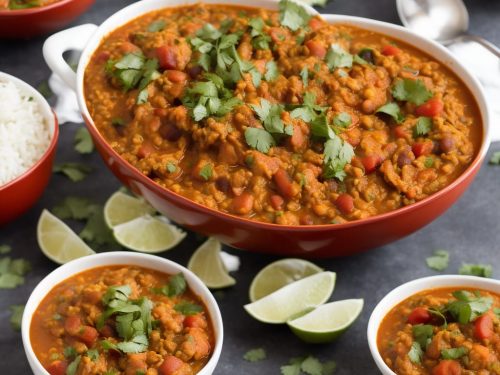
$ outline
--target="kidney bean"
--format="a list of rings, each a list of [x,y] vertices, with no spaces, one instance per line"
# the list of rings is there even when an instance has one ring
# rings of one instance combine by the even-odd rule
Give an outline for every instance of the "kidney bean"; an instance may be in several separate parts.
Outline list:
[[[228,193],[231,191],[231,186],[230,182],[228,178],[224,176],[221,176],[217,178],[215,182],[216,188],[220,191],[227,194]]]
[[[176,142],[182,135],[182,131],[173,124],[169,123],[165,123],[163,124],[162,124],[159,130],[160,135],[165,139],[171,142]]]
[[[354,204],[352,196],[344,193],[345,194],[338,195],[340,196],[336,199],[335,204],[341,213],[346,214],[346,215],[351,213],[352,212],[354,208]]]
[[[410,150],[402,150],[399,154],[397,160],[397,165],[401,168],[405,165],[411,164],[415,157],[412,151]]]
[[[456,149],[456,144],[455,140],[452,136],[446,135],[440,140],[440,141],[439,145],[440,149],[443,153],[448,153]]]

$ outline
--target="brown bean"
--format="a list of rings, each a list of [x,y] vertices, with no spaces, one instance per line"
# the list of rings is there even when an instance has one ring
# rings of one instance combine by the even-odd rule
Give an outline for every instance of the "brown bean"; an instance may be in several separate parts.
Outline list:
[[[216,188],[220,191],[227,194],[228,193],[230,192],[231,186],[230,182],[228,178],[224,176],[221,176],[217,178],[215,182]]]
[[[165,123],[163,124],[162,124],[159,130],[160,135],[165,139],[171,142],[176,142],[182,135],[182,131],[173,124],[169,123]]]
[[[408,150],[404,150],[400,152],[397,159],[397,163],[400,168],[401,168],[405,165],[411,164],[415,157],[412,151]]]
[[[456,149],[456,144],[455,140],[452,136],[446,135],[440,140],[440,150],[444,153],[448,153]]]

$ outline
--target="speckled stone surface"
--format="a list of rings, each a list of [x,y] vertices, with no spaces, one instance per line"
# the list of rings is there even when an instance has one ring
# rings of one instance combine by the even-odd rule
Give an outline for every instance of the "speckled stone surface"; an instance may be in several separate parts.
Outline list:
[[[357,256],[318,261],[319,266],[337,272],[337,286],[331,299],[365,298],[365,305],[362,315],[347,333],[334,343],[320,346],[306,345],[294,337],[286,326],[264,325],[250,318],[241,307],[248,302],[248,287],[254,275],[264,266],[277,258],[269,256],[247,253],[233,249],[226,250],[241,257],[242,267],[233,276],[238,280],[235,287],[216,294],[223,316],[225,327],[225,340],[222,355],[215,374],[225,375],[246,374],[250,375],[279,374],[281,365],[286,364],[290,357],[311,354],[323,360],[335,360],[338,364],[337,374],[378,374],[369,352],[366,337],[367,321],[374,306],[387,292],[404,282],[437,273],[425,267],[425,258],[438,248],[449,249],[451,256],[449,272],[456,272],[462,262],[491,263],[494,267],[494,277],[500,277],[500,167],[484,165],[471,187],[457,203],[441,217],[418,232],[402,240]],[[26,285],[12,291],[0,290],[0,373],[12,375],[30,374],[30,370],[22,346],[21,335],[10,328],[8,305],[25,303],[31,291],[41,279],[56,267],[39,252],[36,240],[36,223],[42,208],[51,208],[66,195],[86,196],[102,204],[120,184],[106,168],[97,154],[83,156],[73,152],[72,141],[78,124],[66,124],[62,127],[57,157],[58,162],[84,162],[93,166],[94,172],[83,182],[75,184],[58,175],[53,177],[48,188],[39,203],[20,219],[0,229],[0,244],[10,244],[13,248],[12,256],[28,258],[32,263],[33,271],[27,276]],[[14,75],[34,85],[49,77],[49,71],[42,58],[43,36],[27,41],[0,42],[0,70]],[[394,0],[334,0],[322,11],[362,16],[395,23],[399,23]],[[471,16],[471,30],[500,45],[500,2],[492,0],[466,0]],[[99,23],[132,0],[98,0],[91,10],[74,22],[75,25],[90,22]],[[185,265],[191,253],[203,240],[198,236],[192,234],[175,250],[161,255]],[[245,362],[242,357],[246,351],[256,347],[266,348],[268,359],[258,363]],[[500,151],[500,144],[494,144],[489,152]]]

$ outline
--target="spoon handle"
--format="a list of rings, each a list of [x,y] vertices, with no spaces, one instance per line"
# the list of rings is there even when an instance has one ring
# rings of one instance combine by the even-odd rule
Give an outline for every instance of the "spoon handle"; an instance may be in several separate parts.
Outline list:
[[[479,36],[475,35],[468,34],[464,34],[460,36],[451,40],[445,42],[444,44],[447,45],[457,42],[464,41],[474,41],[479,43],[500,58],[500,50],[497,46],[485,39]]]

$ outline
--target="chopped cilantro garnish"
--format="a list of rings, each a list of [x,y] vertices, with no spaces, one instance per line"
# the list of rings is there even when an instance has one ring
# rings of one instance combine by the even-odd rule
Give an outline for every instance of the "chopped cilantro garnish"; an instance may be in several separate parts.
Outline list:
[[[420,364],[422,360],[424,354],[420,345],[418,342],[413,342],[413,343],[409,352],[408,351],[408,356],[411,362],[415,364]]]
[[[97,349],[90,349],[88,350],[87,350],[86,354],[91,360],[91,361],[95,362],[99,357],[99,353]]]
[[[276,62],[273,60],[271,60],[266,63],[266,71],[264,76],[265,80],[269,82],[273,81],[278,78],[279,74],[278,68]]]
[[[40,0],[9,0],[8,3],[8,8],[12,10],[27,9],[41,6]]]
[[[434,158],[430,156],[429,156],[425,159],[424,164],[424,166],[427,168],[431,168],[434,164]]]
[[[168,162],[166,168],[169,173],[173,173],[177,171],[177,166],[173,163],[172,162]]]
[[[75,348],[71,346],[67,346],[69,347],[65,347],[63,351],[63,354],[65,358],[70,359],[75,358],[77,355],[78,354]]]
[[[402,114],[400,109],[397,103],[393,102],[389,102],[376,110],[376,113],[382,113],[386,114],[390,116],[398,123],[400,123],[404,121],[404,115]]]
[[[417,105],[421,105],[433,96],[432,92],[427,89],[423,81],[419,79],[414,80],[405,78],[397,81],[393,86],[391,92],[394,98],[401,101],[408,101]]]
[[[270,148],[275,145],[275,141],[271,134],[264,129],[256,128],[250,128],[250,127],[245,130],[245,139],[248,145],[253,148],[259,151],[267,154]]]
[[[298,29],[303,27],[307,25],[311,17],[303,7],[297,3],[291,0],[280,0],[279,6],[280,12],[280,19],[281,25],[287,27],[293,31],[297,31]]]
[[[252,46],[256,49],[265,50],[269,49],[269,42],[271,41],[271,37],[263,31],[265,24],[262,18],[258,17],[259,18],[254,18],[250,20],[248,24],[251,28]]]
[[[452,294],[457,300],[449,303],[446,305],[446,309],[456,321],[462,324],[466,324],[472,321],[489,310],[493,302],[491,298],[487,297],[481,297],[478,293],[474,294],[467,291],[454,291]]]
[[[290,114],[292,118],[299,118],[306,122],[311,122],[326,111],[327,107],[323,107],[316,104],[316,94],[309,92],[305,92],[303,99],[303,104],[292,110]]]
[[[334,43],[329,50],[325,58],[326,63],[329,69],[332,70],[336,68],[340,68],[344,67],[348,68],[352,67],[353,61],[353,56],[342,48],[342,47]]]
[[[256,348],[248,351],[244,354],[243,358],[247,361],[252,362],[256,362],[264,360],[267,357],[266,352],[263,348]]]
[[[300,74],[303,83],[303,87],[306,88],[308,85],[309,73],[309,71],[306,65],[301,71]]]
[[[77,182],[81,181],[86,178],[88,174],[92,171],[92,167],[79,163],[68,162],[70,163],[66,163],[58,164],[54,165],[53,170],[54,173],[61,173],[67,177],[73,182]]]
[[[467,354],[469,350],[465,347],[457,347],[459,348],[455,348],[443,349],[441,351],[441,358],[444,359],[458,359],[462,357]]]
[[[432,325],[428,325],[418,324],[419,325],[414,325],[412,328],[412,332],[414,339],[419,345],[421,348],[425,350],[431,341],[433,336],[433,327]]]
[[[27,261],[23,259],[13,259],[9,257],[0,258],[0,289],[12,289],[24,284],[24,278],[25,274],[31,270],[31,264]]]
[[[206,165],[202,167],[199,173],[200,177],[201,177],[206,181],[210,180],[213,174],[213,170],[211,165],[210,164],[206,164]]]
[[[492,276],[492,266],[487,264],[471,264],[463,263],[459,270],[459,274],[464,275],[470,275],[482,277],[489,278]]]
[[[13,330],[18,331],[20,331],[21,327],[22,318],[25,306],[23,305],[12,305],[8,307],[11,311],[10,323]]]
[[[74,145],[75,150],[81,154],[87,154],[92,153],[94,149],[94,145],[92,139],[88,130],[84,127],[81,127],[76,131],[74,141],[75,147]]]
[[[250,106],[258,116],[262,122],[264,127],[269,133],[282,134],[293,135],[293,127],[284,124],[281,118],[281,114],[283,111],[283,107],[278,104],[272,104],[265,99],[261,98],[260,106],[251,104]]]
[[[349,143],[342,140],[339,136],[335,135],[334,138],[327,140],[324,147],[324,164],[323,175],[325,179],[336,178],[342,181],[345,176],[344,168],[346,164],[350,162],[354,154],[353,148]]]
[[[426,259],[426,263],[428,267],[437,271],[441,271],[445,270],[448,266],[449,260],[449,252],[445,250],[436,250],[433,255],[427,258]]]
[[[66,375],[76,375],[78,370],[78,366],[79,366],[81,360],[81,356],[79,354],[68,366],[66,370]]]
[[[177,312],[181,313],[181,314],[189,316],[190,315],[194,315],[198,313],[203,311],[203,307],[197,304],[185,301],[175,304],[174,308]]]
[[[351,115],[345,112],[341,112],[334,117],[333,122],[334,125],[340,127],[345,128],[351,125],[352,121]]]
[[[414,128],[414,129],[413,133],[415,138],[420,137],[418,136],[423,136],[429,133],[432,127],[432,119],[428,117],[419,117]]]
[[[164,30],[166,26],[166,24],[165,20],[156,20],[149,25],[147,29],[148,32],[158,32]]]
[[[153,289],[154,292],[160,294],[164,294],[165,296],[172,297],[181,295],[186,291],[187,285],[184,275],[182,273],[178,273],[178,274],[171,276],[168,283],[160,288]]]
[[[494,152],[492,156],[489,161],[489,164],[496,165],[500,165],[500,152]]]

